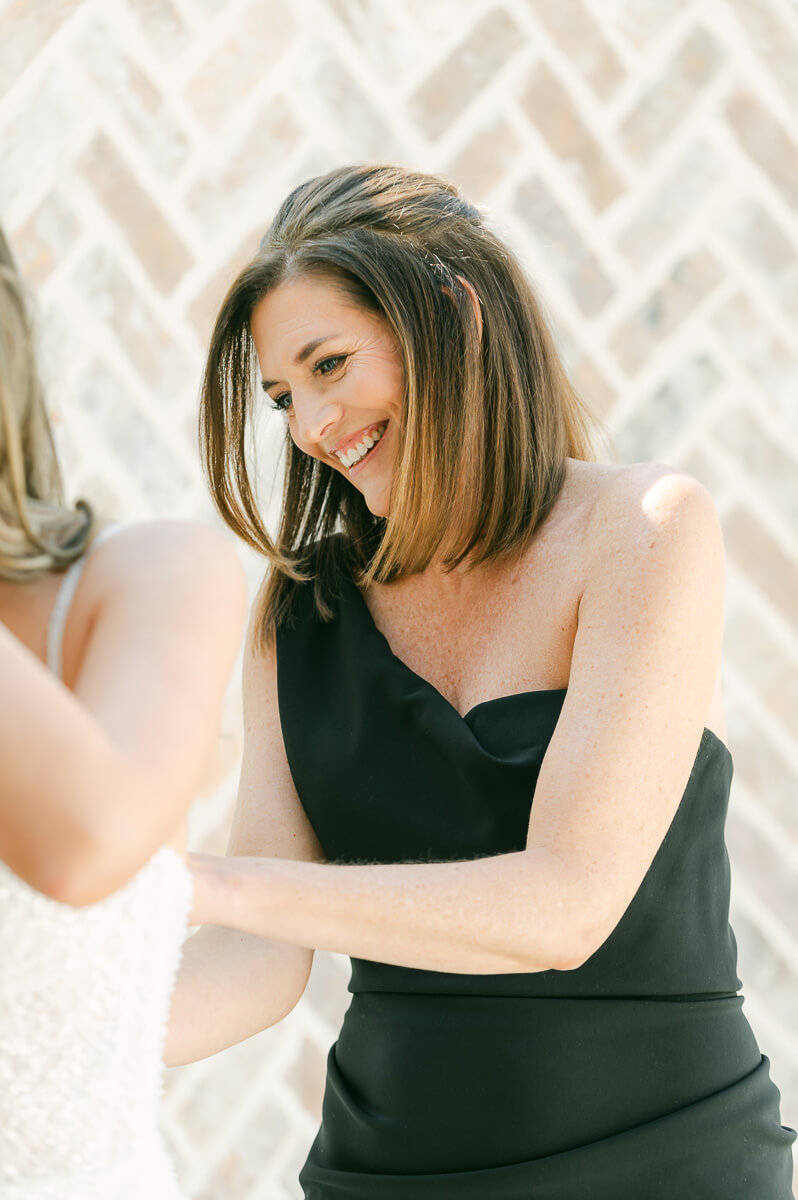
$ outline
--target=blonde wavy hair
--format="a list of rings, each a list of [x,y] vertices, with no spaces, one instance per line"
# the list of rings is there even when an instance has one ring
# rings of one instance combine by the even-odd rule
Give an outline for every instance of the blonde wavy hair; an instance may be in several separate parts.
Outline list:
[[[94,532],[94,517],[88,504],[79,500],[73,509],[65,504],[61,476],[36,364],[31,298],[18,271],[5,236],[0,227],[0,579],[21,582],[33,581],[49,572],[62,570],[85,551]]]

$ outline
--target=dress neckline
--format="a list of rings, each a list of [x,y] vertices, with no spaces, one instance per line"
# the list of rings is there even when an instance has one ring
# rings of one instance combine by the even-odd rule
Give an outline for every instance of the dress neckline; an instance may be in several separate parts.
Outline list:
[[[471,717],[480,710],[487,709],[499,704],[504,704],[546,696],[559,696],[564,700],[568,690],[567,686],[559,688],[542,688],[510,693],[478,702],[462,714],[431,682],[414,670],[393,651],[385,634],[379,629],[360,589],[352,578],[346,575],[347,582],[355,593],[369,627],[375,635],[392,661],[405,673],[438,698],[442,705],[452,713],[459,721],[470,727]],[[714,731],[705,726],[702,731],[697,757],[706,743],[716,746],[731,763],[732,757],[729,747]]]

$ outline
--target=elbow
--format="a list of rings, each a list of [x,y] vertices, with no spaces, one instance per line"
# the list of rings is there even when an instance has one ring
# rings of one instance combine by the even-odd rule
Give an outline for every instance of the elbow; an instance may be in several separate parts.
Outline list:
[[[83,831],[74,835],[67,845],[62,844],[44,857],[35,873],[35,878],[29,880],[31,885],[54,901],[74,908],[87,907],[100,902],[121,888],[135,873],[138,864],[132,861],[130,853],[126,853],[96,832]]]
[[[570,941],[567,954],[563,954],[561,964],[556,969],[566,971],[575,970],[585,965],[607,939],[610,931],[605,924],[592,924],[586,928],[580,928]]]
[[[313,959],[313,950],[297,947],[292,947],[292,954],[295,959],[292,970],[287,971],[283,993],[283,1002],[280,1007],[280,1014],[277,1020],[281,1020],[295,1008],[304,994],[309,980]]]

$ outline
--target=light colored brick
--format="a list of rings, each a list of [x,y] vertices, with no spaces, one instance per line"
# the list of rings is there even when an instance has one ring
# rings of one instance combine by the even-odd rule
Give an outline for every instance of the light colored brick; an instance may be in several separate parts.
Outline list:
[[[0,213],[4,213],[12,201],[17,201],[32,188],[41,187],[43,181],[58,181],[70,159],[83,115],[72,88],[61,67],[56,65],[26,97],[25,103],[5,124],[0,111],[0,143],[2,147],[2,169],[0,173]]]
[[[594,415],[602,421],[609,416],[616,397],[614,390],[607,379],[594,360],[583,353],[569,368],[569,377],[576,391]]]
[[[152,199],[143,189],[108,137],[101,133],[96,136],[80,157],[81,172],[109,214],[117,223],[155,285],[163,292],[170,292],[191,264],[192,258],[185,244]]]
[[[793,210],[798,209],[798,143],[766,109],[750,91],[739,90],[729,98],[725,110],[729,125],[744,150],[763,171]]]
[[[782,826],[787,837],[795,839],[798,834],[798,814],[794,800],[798,783],[798,773],[793,765],[750,714],[747,709],[743,709],[730,693],[724,699],[729,744],[734,764],[734,778],[745,784],[746,789],[761,805],[772,821]]]
[[[515,210],[526,223],[536,248],[550,264],[570,290],[581,311],[587,315],[596,315],[606,304],[613,294],[613,285],[593,253],[539,176],[533,176],[518,186],[515,196]]]
[[[661,253],[663,245],[682,228],[684,222],[703,207],[724,175],[725,163],[714,145],[704,137],[690,145],[674,166],[667,171],[650,198],[640,197],[635,213],[618,238],[619,249],[633,261],[641,264]]]
[[[256,252],[266,228],[265,222],[248,233],[194,297],[189,308],[189,316],[202,344],[206,344],[225,294],[240,270],[249,262]]]
[[[725,653],[747,685],[756,693],[761,701],[782,723],[787,730],[793,729],[798,711],[798,673],[792,660],[786,656],[779,640],[741,600],[732,600],[727,607],[724,640]]]
[[[416,91],[409,101],[408,112],[429,138],[436,138],[442,134],[506,63],[521,42],[521,34],[516,24],[502,8],[491,9],[448,57]]]
[[[685,6],[685,0],[613,0],[610,16],[622,34],[640,49],[644,49],[655,39],[663,35],[671,23],[679,17]]]
[[[29,285],[34,288],[42,285],[71,249],[80,231],[79,221],[74,209],[59,191],[51,191],[43,200],[20,228],[14,232],[12,241],[18,265]]]
[[[713,496],[716,500],[724,488],[726,481],[724,474],[701,446],[689,449],[686,454],[682,456],[676,465],[698,480]]]
[[[511,166],[519,151],[519,140],[505,118],[500,113],[476,133],[451,162],[444,173],[458,184],[469,199],[478,203],[498,184]]]
[[[367,62],[371,71],[381,78],[401,78],[416,49],[415,39],[409,36],[405,23],[401,19],[402,5],[387,4],[382,0],[328,0],[329,7],[335,14]]]
[[[788,313],[792,319],[798,307],[798,250],[786,230],[779,225],[759,201],[746,196],[731,212],[725,226],[725,231],[747,260],[758,272]]]
[[[785,620],[798,630],[798,561],[795,556],[789,557],[758,517],[753,512],[737,505],[724,515],[723,523],[725,543],[729,556],[739,570],[755,584]],[[795,820],[798,826],[798,812]]]
[[[134,140],[145,149],[148,161],[169,180],[181,169],[188,155],[188,137],[166,101],[157,81],[157,74],[146,76],[126,52],[117,31],[99,18],[82,28],[73,48],[82,70],[97,90],[98,99],[115,112]]]
[[[749,46],[761,59],[767,73],[782,89],[788,100],[794,105],[798,104],[798,40],[771,0],[727,0],[728,7],[740,23]]]
[[[4,95],[17,81],[36,56],[70,16],[81,6],[82,0],[30,0],[16,0],[0,8],[0,98]]]
[[[368,97],[358,82],[340,60],[323,50],[308,58],[301,71],[301,86],[314,96],[316,104],[323,109],[325,117],[331,112],[335,113],[335,123],[341,134],[359,147],[360,157],[380,161],[390,161],[407,157],[401,139],[375,107],[369,103]]]
[[[435,0],[435,4],[427,0],[403,0],[403,7],[407,17],[415,25],[423,45],[434,44],[442,39],[450,38],[453,30],[467,29],[473,22],[475,13],[481,16],[482,0]]]
[[[570,178],[580,186],[596,209],[601,211],[613,202],[623,191],[623,183],[597,139],[593,136],[564,86],[545,62],[539,62],[532,71],[520,98],[521,105],[534,126],[564,163]]]
[[[743,993],[749,988],[767,1000],[768,1007],[787,1028],[792,1029],[794,1024],[794,983],[790,963],[771,947],[756,925],[738,910],[733,910],[731,923],[738,942],[740,971],[744,986]],[[785,1077],[789,1079],[788,1060],[777,1070],[772,1068],[771,1073],[780,1091],[784,1094]],[[732,895],[734,895],[734,881],[736,873],[736,862],[732,859]],[[785,1114],[788,1110],[782,1104],[782,1122],[786,1123]],[[745,870],[741,863],[740,874]]]
[[[232,209],[241,214],[259,214],[265,229],[272,214],[268,209],[261,176],[252,169],[253,162],[283,162],[301,141],[303,131],[284,97],[276,96],[257,114],[246,139],[230,156],[209,170],[203,170],[201,176],[186,192],[187,205],[197,217],[211,238],[218,236],[219,230],[227,224],[227,216]],[[281,197],[274,195],[275,206]]]
[[[751,387],[755,388],[758,399],[774,412],[790,428],[798,434],[798,359],[793,348],[771,330],[753,302],[745,294],[737,293],[713,315],[713,325],[724,340],[734,358],[745,366],[752,380],[744,389],[747,394]]]
[[[786,858],[774,853],[773,848],[756,829],[732,811],[726,826],[726,839],[729,852],[734,858],[736,869],[744,873],[747,879],[756,881],[755,888],[759,899],[781,917],[798,912],[798,876],[789,869]]]
[[[261,80],[290,43],[295,32],[295,19],[289,5],[264,4],[261,0],[254,0],[235,23],[234,30],[219,47],[215,47],[187,85],[185,95],[199,116],[211,130],[218,130],[227,118]]]
[[[798,457],[777,443],[762,426],[754,411],[740,403],[723,414],[713,427],[712,434],[719,446],[725,449],[754,483],[765,500],[784,518],[786,523],[798,532]],[[795,604],[798,609],[798,580],[797,576]]]
[[[99,322],[119,340],[133,365],[152,390],[169,403],[179,391],[185,367],[183,355],[110,251],[102,247],[97,247],[84,256],[73,272],[72,279],[75,290]]]
[[[196,1196],[196,1200],[236,1200],[239,1196],[243,1200],[253,1195],[253,1191],[262,1180],[264,1172],[264,1164],[269,1162],[280,1148],[290,1127],[285,1111],[273,1100],[267,1098],[248,1122],[233,1146],[225,1153],[201,1192]]]
[[[658,344],[681,324],[723,277],[723,270],[709,251],[701,250],[676,264],[663,284],[658,287],[638,311],[623,324],[612,341],[614,351],[623,368],[630,374],[638,370],[655,350]]]
[[[667,65],[658,81],[650,88],[621,125],[620,134],[623,145],[629,154],[639,161],[646,161],[659,151],[663,143],[687,116],[703,90],[719,69],[723,59],[723,53],[717,42],[706,30],[699,26],[692,32]]]
[[[191,35],[181,15],[172,0],[127,0],[127,6],[135,15],[146,38],[162,60],[166,60],[172,63],[191,43]],[[198,7],[197,0],[193,0],[194,10]]]
[[[625,71],[616,53],[605,38],[601,27],[581,0],[559,0],[554,5],[548,0],[526,0],[530,8],[567,57],[570,68],[578,71],[599,98],[606,101],[612,96],[624,77]]]
[[[160,435],[138,411],[120,376],[114,373],[98,359],[81,376],[74,386],[74,404],[86,418],[97,435],[104,441],[116,460],[134,476],[138,487],[156,512],[176,511],[179,498],[188,485],[188,479]]]
[[[678,436],[688,429],[692,420],[698,416],[722,380],[722,376],[716,364],[705,353],[691,358],[670,375],[650,396],[643,399],[635,412],[614,435],[616,444],[624,462],[636,462],[653,460],[670,462],[669,445]]]

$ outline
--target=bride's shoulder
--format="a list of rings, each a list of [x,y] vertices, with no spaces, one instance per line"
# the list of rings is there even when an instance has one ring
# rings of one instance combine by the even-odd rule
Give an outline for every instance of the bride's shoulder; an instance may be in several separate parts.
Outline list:
[[[172,606],[182,606],[187,615],[194,612],[223,621],[243,613],[247,602],[247,587],[245,573],[232,539],[221,531],[200,521],[177,519],[157,519],[100,527],[87,556],[81,584],[82,604],[97,616],[109,611],[146,615],[148,619],[168,618]]]
[[[208,586],[214,586],[214,579],[243,578],[243,570],[232,538],[216,528],[196,520],[170,518],[120,523],[106,523],[99,526],[88,555],[86,566],[97,583],[111,589],[144,586],[146,582],[155,587],[159,581],[183,581],[187,584],[201,577]]]

